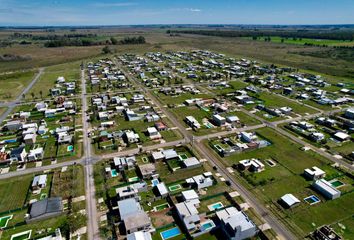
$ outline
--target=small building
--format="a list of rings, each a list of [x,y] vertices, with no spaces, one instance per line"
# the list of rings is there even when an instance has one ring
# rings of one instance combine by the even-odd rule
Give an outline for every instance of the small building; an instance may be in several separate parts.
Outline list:
[[[318,228],[314,231],[312,235],[314,239],[319,240],[342,240],[342,237],[337,234],[331,227],[325,225]]]
[[[33,190],[37,190],[43,188],[47,187],[46,186],[47,180],[47,175],[44,174],[42,175],[35,176],[32,182],[32,185],[31,186]]]
[[[161,135],[155,127],[148,127],[147,130],[147,132],[151,140],[155,140],[163,138],[162,137]]]
[[[188,158],[184,160],[183,159],[183,164],[185,168],[192,168],[201,166],[201,164],[199,160],[195,157],[191,157],[189,158]]]
[[[23,141],[24,139],[25,144],[32,145],[36,142],[36,139],[37,135],[35,134],[27,134],[25,135]]]
[[[164,156],[166,160],[168,160],[173,159],[178,157],[178,156],[177,152],[173,149],[166,149],[168,150],[163,150],[162,153]]]
[[[19,120],[14,120],[16,121],[11,121],[7,122],[4,126],[6,128],[10,131],[15,131],[19,130],[22,126],[22,122]]]
[[[175,205],[179,217],[183,223],[187,231],[191,231],[196,229],[198,224],[199,224],[201,219],[200,218],[199,213],[196,207],[193,203],[194,202],[180,202],[182,203],[178,203]]]
[[[283,206],[287,208],[291,208],[299,204],[300,204],[300,200],[295,197],[294,195],[290,194],[286,194],[280,198],[280,201]]]
[[[203,174],[204,175],[198,175],[194,176],[191,178],[186,179],[186,182],[193,188],[200,189],[209,187],[213,185],[213,179],[209,177],[207,177]]]
[[[324,179],[321,179],[317,180],[312,184],[313,188],[323,195],[324,197],[328,199],[332,199],[332,200],[340,197],[341,196],[341,192],[331,185],[331,183],[330,183]]]
[[[132,198],[136,198],[134,199],[139,200],[138,190],[132,185],[128,185],[130,186],[125,186],[117,188],[116,187],[116,191],[118,199],[118,200],[122,200]]]
[[[34,161],[43,159],[44,155],[44,149],[41,147],[34,149],[30,150],[30,151],[27,157],[28,161]]]
[[[24,146],[19,146],[21,147],[16,148],[12,150],[11,149],[10,155],[10,157],[13,161],[14,160],[21,162],[25,161],[27,156],[27,153]]]
[[[185,120],[188,125],[193,128],[197,129],[201,128],[201,126],[199,122],[192,116],[186,116]]]
[[[246,170],[247,169],[254,172],[260,172],[264,170],[265,168],[265,166],[260,160],[256,159],[247,159],[239,161],[239,165],[242,170]]]
[[[200,203],[198,194],[197,194],[195,190],[185,190],[187,191],[182,191],[182,197],[184,201],[188,202],[192,202],[196,205],[198,205]]]
[[[239,123],[240,121],[240,119],[236,116],[227,116],[226,119],[227,122],[230,123]]]
[[[322,170],[319,168],[315,166],[310,169],[308,169],[308,168],[304,170],[304,176],[309,179],[312,180],[317,180],[322,178],[325,177],[326,173]]]
[[[218,126],[221,126],[225,124],[226,122],[226,118],[222,117],[221,115],[215,114],[212,119],[214,123]]]
[[[130,130],[126,130],[128,131],[125,131],[124,136],[127,143],[135,143],[139,142],[139,138],[140,139],[138,134]]]
[[[136,163],[136,159],[135,156],[131,156],[129,157],[114,157],[114,159],[113,159],[115,167],[119,170],[127,169],[131,169],[131,168],[135,167]]]
[[[155,125],[155,128],[159,131],[164,131],[168,129],[168,128],[164,123],[160,121],[161,122],[155,122],[154,127]]]
[[[152,240],[151,234],[149,232],[139,231],[138,232],[134,232],[130,234],[127,235],[127,240]]]
[[[346,110],[344,114],[345,117],[350,119],[354,119],[354,108],[350,108]]]
[[[351,138],[350,135],[347,134],[343,132],[338,132],[334,134],[334,138],[335,138],[340,141],[346,141],[350,139]]]
[[[142,174],[143,179],[148,179],[152,177],[152,176],[156,174],[156,169],[155,165],[151,163],[147,163],[147,164],[140,165],[138,166],[141,176]]]
[[[58,197],[54,197],[56,198],[46,198],[42,200],[35,202],[31,204],[29,214],[29,218],[25,220],[27,223],[31,223],[37,221],[39,221],[58,216],[63,213],[63,209],[62,198]]]
[[[156,187],[158,192],[161,197],[166,197],[168,194],[168,190],[165,184],[166,183],[161,182],[157,184]]]

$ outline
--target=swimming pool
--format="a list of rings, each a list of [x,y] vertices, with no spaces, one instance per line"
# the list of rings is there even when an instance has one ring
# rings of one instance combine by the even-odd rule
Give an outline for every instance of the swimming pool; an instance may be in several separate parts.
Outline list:
[[[17,142],[17,139],[7,139],[9,140],[4,140],[5,143],[13,143]]]
[[[303,200],[306,202],[310,204],[311,205],[315,204],[321,201],[320,200],[320,199],[314,195],[307,197]]]
[[[29,230],[27,231],[15,234],[11,236],[11,240],[25,240],[30,239],[32,230]]]
[[[5,228],[7,225],[10,219],[12,219],[13,215],[8,215],[10,216],[5,216],[0,218],[0,229],[3,228]]]
[[[181,154],[180,156],[179,154],[179,159],[182,160],[184,160],[188,158],[189,157],[185,154]]]
[[[176,191],[182,189],[182,186],[179,184],[175,184],[177,185],[173,185],[168,187],[171,192]]]
[[[334,180],[330,182],[332,186],[336,188],[340,187],[344,185],[344,183],[338,180]]]
[[[174,228],[164,231],[160,233],[162,239],[164,240],[175,237],[181,234],[181,233],[178,227],[174,227]]]
[[[209,221],[202,223],[200,229],[202,232],[207,231],[215,227],[215,225],[213,221]]]
[[[158,179],[154,179],[150,182],[152,182],[152,186],[155,187],[158,183],[159,185],[159,180]]]
[[[118,176],[118,174],[116,170],[117,169],[112,169],[111,172],[111,176],[114,177]]]
[[[74,147],[71,145],[70,144],[67,148],[68,153],[69,151],[73,151]]]
[[[208,206],[208,209],[211,211],[219,209],[224,207],[224,206],[221,202],[217,202],[217,203],[212,204]]]

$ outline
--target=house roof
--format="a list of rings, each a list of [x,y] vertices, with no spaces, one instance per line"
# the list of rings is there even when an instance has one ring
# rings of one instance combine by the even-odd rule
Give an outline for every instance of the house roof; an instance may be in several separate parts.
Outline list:
[[[197,193],[196,194],[195,190],[188,190],[186,191],[182,191],[182,195],[183,197],[186,201],[195,199],[199,199],[199,197]]]
[[[143,226],[150,225],[151,223],[149,216],[144,211],[140,210],[140,211],[134,214],[128,215],[130,216],[125,217],[124,222],[126,230],[138,228]]]
[[[162,196],[168,193],[168,190],[165,184],[166,183],[161,182],[156,185],[156,186],[161,196]]]
[[[62,199],[63,198],[57,197],[53,198],[48,198],[35,202],[31,205],[30,216],[30,218],[34,218],[39,217],[45,214],[50,213],[60,212],[63,210]]]
[[[129,198],[124,200],[118,201],[118,206],[121,219],[124,220],[129,216],[132,215],[134,215],[140,211],[141,211],[141,208],[139,203],[133,198]]]
[[[151,240],[152,238],[151,239],[151,234],[148,232],[138,231],[140,232],[135,232],[127,235],[127,240]]]
[[[177,152],[173,149],[168,149],[166,150],[165,150],[162,152],[165,157],[165,159],[170,159],[178,157]]]
[[[285,194],[285,195],[281,197],[281,199],[286,205],[290,207],[298,203],[300,203],[300,200],[295,197],[294,195],[290,194]]]
[[[195,166],[200,164],[199,160],[197,158],[193,157],[189,158],[188,158],[183,161],[185,166],[188,168],[189,167]]]

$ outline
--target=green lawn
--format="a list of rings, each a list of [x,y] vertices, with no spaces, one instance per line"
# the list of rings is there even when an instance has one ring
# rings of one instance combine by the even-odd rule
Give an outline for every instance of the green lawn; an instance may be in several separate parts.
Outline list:
[[[29,190],[31,183],[33,179],[33,175],[31,174],[29,175],[25,175],[18,177],[10,178],[5,180],[1,180],[0,183],[0,212],[22,207],[25,203],[27,193]]]
[[[36,73],[35,71],[27,71],[25,72],[17,72],[9,74],[4,74],[0,75],[0,101],[10,101],[15,99],[32,80]]]

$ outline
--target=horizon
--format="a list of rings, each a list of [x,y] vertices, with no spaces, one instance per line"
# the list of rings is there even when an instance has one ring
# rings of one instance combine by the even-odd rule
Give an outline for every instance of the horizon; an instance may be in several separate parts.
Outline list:
[[[208,0],[183,0],[168,2],[161,0],[135,0],[131,1],[125,0],[106,0],[102,1],[92,0],[83,1],[79,0],[73,3],[67,0],[47,1],[40,0],[28,2],[21,0],[0,0],[0,26],[15,27],[38,26],[110,26],[155,25],[201,24],[246,25],[341,25],[354,24],[354,16],[351,11],[354,7],[354,2],[349,0],[332,1],[328,0],[299,0],[295,2],[289,2],[278,0],[271,0],[266,2],[259,0],[250,1],[242,0],[233,1],[229,0],[221,0],[217,2]]]

